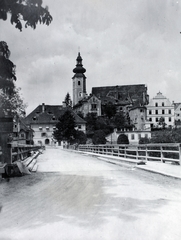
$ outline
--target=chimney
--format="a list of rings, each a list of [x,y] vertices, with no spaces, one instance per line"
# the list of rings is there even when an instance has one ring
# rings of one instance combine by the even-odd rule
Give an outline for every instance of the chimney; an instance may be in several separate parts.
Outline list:
[[[42,112],[45,112],[45,103],[42,103]]]

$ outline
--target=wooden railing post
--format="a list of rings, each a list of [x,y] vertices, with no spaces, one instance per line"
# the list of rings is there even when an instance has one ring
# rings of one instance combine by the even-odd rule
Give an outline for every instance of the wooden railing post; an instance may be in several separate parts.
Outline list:
[[[160,154],[161,162],[163,162],[164,164],[163,157],[164,157],[163,154],[163,148],[164,147],[160,146]]]
[[[12,140],[13,128],[13,118],[10,116],[6,117],[0,117],[0,144],[2,151],[1,159],[3,163],[10,163],[11,165],[12,161],[11,148],[11,143],[9,146],[10,141]]]
[[[147,144],[145,150],[145,157],[147,162],[148,158],[148,150],[147,152],[148,148],[147,150]]]

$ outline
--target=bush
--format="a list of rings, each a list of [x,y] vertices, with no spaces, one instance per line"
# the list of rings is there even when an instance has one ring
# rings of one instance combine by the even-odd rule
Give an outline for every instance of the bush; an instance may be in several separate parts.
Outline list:
[[[93,144],[97,145],[100,144],[105,144],[106,142],[105,134],[103,130],[99,130],[95,131],[95,132],[92,139]]]
[[[129,144],[129,140],[127,136],[128,135],[122,134],[120,134],[117,140],[117,144]]]
[[[146,138],[148,137],[142,137],[144,138],[140,138],[139,143],[140,144],[149,144],[150,143],[150,139]]]

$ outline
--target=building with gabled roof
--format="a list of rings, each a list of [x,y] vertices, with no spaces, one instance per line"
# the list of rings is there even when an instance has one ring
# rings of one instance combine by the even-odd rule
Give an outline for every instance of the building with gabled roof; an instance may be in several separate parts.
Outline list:
[[[59,118],[64,114],[67,109],[69,109],[72,113],[75,119],[75,122],[77,127],[76,128],[81,131],[86,132],[86,121],[84,120],[80,117],[69,107],[64,107],[61,105],[47,105],[43,104],[36,107],[25,119],[25,123],[31,127],[34,131],[34,137],[33,139],[35,144],[48,145],[54,145],[55,141],[53,138],[53,131],[54,131]]]
[[[83,118],[84,116],[85,118],[88,113],[96,113],[97,116],[101,116],[101,100],[97,98],[97,97],[93,95],[90,95],[86,97],[81,100],[75,105],[74,105],[73,109],[76,113],[81,112],[83,116]]]
[[[160,119],[162,118],[167,127],[173,127],[174,125],[174,104],[160,92],[158,92],[156,96],[152,98],[147,106],[147,118],[150,123],[152,129],[153,128],[158,127]]]

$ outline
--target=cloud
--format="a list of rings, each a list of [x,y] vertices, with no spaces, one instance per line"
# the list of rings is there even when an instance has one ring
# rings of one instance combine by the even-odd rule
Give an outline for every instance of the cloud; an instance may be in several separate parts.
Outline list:
[[[147,84],[149,97],[154,97],[159,90],[172,101],[181,102],[179,89],[181,89],[181,72],[180,68],[181,64],[181,9],[180,2],[173,0],[155,0],[151,1],[147,0],[77,0],[66,0],[68,1],[54,0],[50,1],[44,0],[44,5],[48,5],[50,11],[53,16],[53,22],[48,26],[40,25],[34,30],[28,28],[20,32],[16,29],[8,22],[0,21],[1,34],[2,40],[7,42],[12,53],[11,60],[17,65],[17,83],[22,89],[23,95],[26,101],[29,105],[28,112],[38,105],[44,102],[48,104],[61,104],[67,92],[72,93],[72,86],[73,68],[75,67],[77,54],[80,48],[81,55],[83,59],[83,64],[86,69],[87,85],[87,90],[89,94],[93,86],[119,85],[142,83]]]

